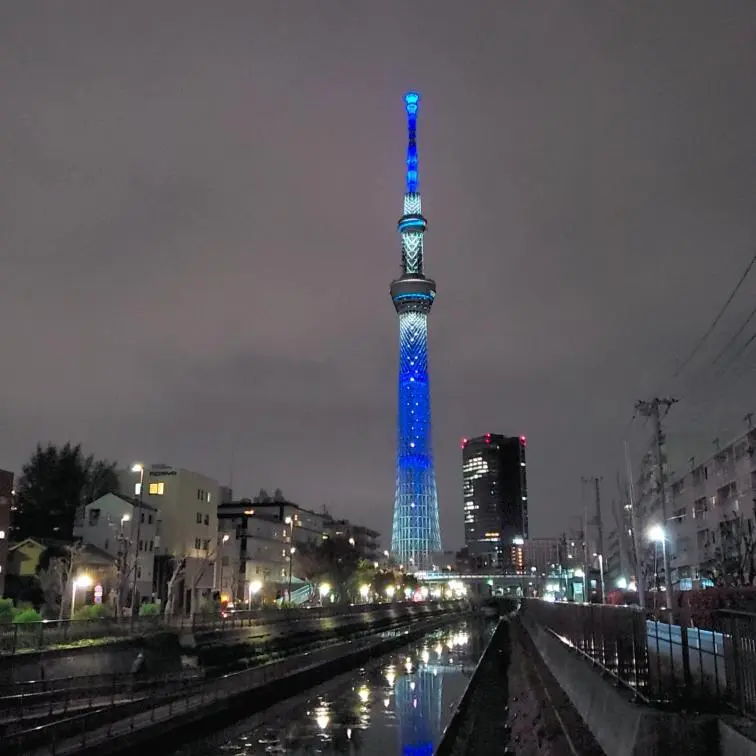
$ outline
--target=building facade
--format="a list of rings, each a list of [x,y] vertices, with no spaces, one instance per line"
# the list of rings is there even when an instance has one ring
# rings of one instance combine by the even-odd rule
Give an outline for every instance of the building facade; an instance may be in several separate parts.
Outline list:
[[[328,527],[328,532],[331,537],[340,538],[346,540],[357,550],[360,559],[371,561],[380,561],[381,557],[380,542],[379,543],[380,533],[367,527],[353,524],[348,519],[332,520]]]
[[[667,487],[667,534],[673,585],[683,590],[692,587],[703,579],[734,581],[748,581],[750,568],[749,553],[756,539],[756,429],[749,429],[726,445],[722,445],[706,460],[693,464],[688,472],[671,478]]]
[[[222,503],[218,508],[219,536],[221,558],[215,574],[218,589],[234,600],[246,600],[251,585],[258,582],[268,594],[281,592],[281,587],[288,583],[289,569],[293,569],[292,580],[298,580],[296,559],[292,560],[292,549],[321,542],[330,532],[332,521],[328,514],[311,511],[285,499],[279,490],[270,498],[264,490],[255,498]]]
[[[471,561],[476,569],[496,569],[508,573],[522,573],[525,565],[523,546],[528,537],[528,506],[526,476],[526,440],[524,436],[511,437],[490,433],[480,437],[462,440],[464,520],[466,544]]]
[[[144,467],[142,500],[157,510],[157,531],[155,536],[156,572],[153,592],[162,600],[167,599],[167,587],[175,562],[185,559],[185,570],[177,597],[177,610],[190,612],[192,598],[209,597],[213,587],[213,577],[219,545],[217,510],[220,499],[220,487],[217,481],[202,474],[164,464],[151,464]],[[119,473],[122,492],[128,496],[134,495],[139,478],[133,472]]]
[[[427,223],[422,213],[416,140],[416,127],[420,95],[411,91],[404,96],[408,127],[408,142],[406,164],[406,182],[402,215],[398,224],[402,247],[402,265],[400,277],[391,283],[390,294],[399,319],[399,354],[396,477],[391,546],[392,557],[396,562],[420,568],[430,568],[434,554],[441,551],[441,541],[431,427],[431,413],[427,334],[427,322],[436,293],[436,283],[424,274],[423,242]]]
[[[109,493],[88,504],[74,527],[74,536],[110,555],[117,566],[122,580],[121,593],[124,602],[130,605],[130,595],[133,585],[135,565],[138,603],[142,603],[152,597],[158,512],[152,505],[122,494]]]
[[[11,513],[13,497],[13,489],[14,475],[11,471],[0,470],[0,597],[4,596],[5,588],[5,581],[7,572],[9,541],[11,533]]]
[[[567,566],[566,551],[566,539],[562,537],[545,537],[543,538],[528,538],[524,544],[524,560],[526,571],[535,572],[538,576],[556,574],[562,568]]]

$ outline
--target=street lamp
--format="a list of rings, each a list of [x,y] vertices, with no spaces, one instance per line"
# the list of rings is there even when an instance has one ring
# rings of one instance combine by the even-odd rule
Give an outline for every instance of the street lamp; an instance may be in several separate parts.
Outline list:
[[[251,611],[252,605],[253,596],[257,595],[262,589],[262,583],[259,581],[252,581],[249,585],[249,607]]]
[[[139,474],[138,504],[137,515],[137,527],[134,545],[134,571],[132,585],[131,608],[131,617],[135,617],[136,603],[136,593],[140,537],[141,529],[143,494],[144,470],[144,465],[140,463],[133,463],[131,471]]]
[[[648,532],[648,538],[655,543],[661,542],[662,546],[662,551],[663,565],[665,573],[665,587],[666,597],[665,604],[670,609],[672,600],[671,576],[667,568],[668,566],[666,544],[667,538],[664,528],[660,525],[655,525],[650,528]]]
[[[331,588],[330,584],[328,582],[324,582],[319,585],[319,591],[321,602],[322,607],[324,597],[326,597],[330,594]]]
[[[362,584],[360,587],[360,593],[364,601],[367,602],[370,590],[370,586],[367,584]]]
[[[86,574],[82,574],[72,580],[71,610],[70,616],[73,620],[74,614],[76,592],[77,588],[84,588],[92,586],[92,578]]]
[[[288,600],[290,604],[291,602],[292,573],[293,560],[293,556],[296,551],[296,548],[292,546],[289,550],[289,563],[288,586]]]
[[[593,556],[598,559],[599,565],[600,575],[601,597],[601,602],[605,604],[605,591],[604,576],[603,559],[603,555],[601,554],[594,553]]]
[[[230,539],[230,535],[225,533],[220,540],[216,562],[220,562],[219,573],[219,584],[216,589],[223,593],[223,579],[224,575],[223,554],[223,547]]]

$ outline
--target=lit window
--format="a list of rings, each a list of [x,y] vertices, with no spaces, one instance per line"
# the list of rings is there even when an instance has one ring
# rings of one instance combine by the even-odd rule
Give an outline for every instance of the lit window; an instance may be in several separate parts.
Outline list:
[[[0,540],[5,539],[6,535],[4,530],[0,530]]]
[[[149,485],[149,495],[164,495],[164,482],[151,482]]]

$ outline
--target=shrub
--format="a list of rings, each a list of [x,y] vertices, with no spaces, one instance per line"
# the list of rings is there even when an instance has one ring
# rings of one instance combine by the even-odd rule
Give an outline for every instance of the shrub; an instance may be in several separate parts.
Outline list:
[[[13,601],[10,599],[0,599],[0,624],[9,623],[13,621],[14,608]]]
[[[93,604],[79,607],[74,613],[74,620],[96,620],[106,618],[111,615],[107,606],[103,604]]]
[[[144,603],[139,608],[139,613],[138,613],[140,617],[155,617],[160,615],[160,606],[155,603]]]
[[[32,608],[26,608],[17,612],[13,618],[13,623],[20,624],[39,622],[42,620],[41,614]]]

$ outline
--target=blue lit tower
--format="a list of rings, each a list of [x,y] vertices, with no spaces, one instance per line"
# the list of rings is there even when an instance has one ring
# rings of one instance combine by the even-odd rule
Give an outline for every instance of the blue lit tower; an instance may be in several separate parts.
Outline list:
[[[424,275],[423,258],[423,239],[427,224],[422,214],[416,139],[416,125],[420,99],[418,93],[410,92],[404,96],[408,126],[406,185],[402,216],[398,223],[402,246],[402,275],[391,284],[390,292],[399,320],[398,428],[396,466],[396,484],[391,549],[394,559],[405,565],[429,568],[431,554],[441,550],[441,543],[436,483],[431,440],[431,417],[427,341],[427,320],[436,292],[436,283]]]

